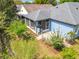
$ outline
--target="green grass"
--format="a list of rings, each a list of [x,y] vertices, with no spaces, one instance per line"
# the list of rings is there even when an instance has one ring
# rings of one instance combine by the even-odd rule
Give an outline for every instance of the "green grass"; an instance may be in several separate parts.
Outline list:
[[[37,53],[37,46],[38,48],[37,43],[35,40],[29,40],[28,42],[25,40],[14,40],[11,42],[11,46],[13,51],[15,55],[14,57],[10,57],[9,59],[34,59],[36,57]]]
[[[12,51],[13,51],[15,55],[13,57],[9,57],[9,59],[35,59],[35,58],[38,59],[39,59],[39,56],[41,56],[42,56],[44,52],[46,52],[47,49],[45,47],[45,51],[41,53],[40,52],[39,49],[39,42],[38,44],[37,40],[27,40],[29,41],[23,40],[13,40],[11,41],[11,45]],[[72,45],[70,48],[74,49],[77,53],[78,54],[77,59],[79,59],[79,39],[76,44]],[[61,59],[62,57],[61,52],[63,51],[59,52],[58,55],[59,53],[61,57],[56,56],[58,57],[54,58],[51,58],[55,56],[49,57],[49,55],[43,56],[44,57],[40,59],[58,59],[56,58]],[[40,51],[42,49],[40,46]],[[40,54],[40,55],[38,54],[40,53]],[[36,58],[36,57],[37,57],[38,58]]]

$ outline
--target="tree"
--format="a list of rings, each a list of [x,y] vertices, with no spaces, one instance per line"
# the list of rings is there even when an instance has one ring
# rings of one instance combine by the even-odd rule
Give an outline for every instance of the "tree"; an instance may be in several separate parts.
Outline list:
[[[22,4],[24,3],[20,0],[14,0],[15,4]]]
[[[52,0],[52,2],[50,2],[51,4],[55,6],[56,4],[57,6],[57,1],[56,0]]]
[[[34,3],[39,4],[49,4],[56,5],[57,4],[56,0],[34,0]]]
[[[12,55],[12,53],[11,54],[10,39],[11,39],[10,36],[7,31],[6,31],[8,26],[8,28],[12,20],[13,21],[13,19],[15,19],[17,17],[15,16],[16,15],[16,8],[13,0],[0,0],[0,44],[1,46],[0,46],[0,50],[2,52],[2,55],[6,54],[6,52],[8,53],[9,52],[10,55]],[[5,51],[7,51],[5,52]]]
[[[69,2],[79,2],[79,0],[60,0],[60,3]]]
[[[32,2],[26,2],[28,1],[24,2],[24,4],[32,4]]]
[[[34,0],[34,3],[39,4],[48,4],[50,2],[47,0]]]

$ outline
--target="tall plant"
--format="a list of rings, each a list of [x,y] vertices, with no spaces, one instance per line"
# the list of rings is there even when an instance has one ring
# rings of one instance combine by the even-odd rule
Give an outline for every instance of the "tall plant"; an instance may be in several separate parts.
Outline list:
[[[10,25],[9,29],[8,27],[9,32],[16,35],[20,37],[21,35],[22,37],[22,33],[23,35],[26,30],[27,29],[25,24],[21,22],[23,21],[19,20],[14,20]]]
[[[0,0],[0,48],[2,49],[0,49],[3,55],[7,53],[4,52],[6,51],[10,53],[8,54],[13,55],[11,54],[10,41],[10,36],[9,36],[7,31],[6,33],[7,28],[7,26],[8,28],[11,22],[15,17],[16,12],[16,8],[13,0]],[[7,51],[7,50],[8,50],[9,51]]]
[[[54,48],[58,50],[62,50],[63,46],[64,48],[63,42],[63,38],[62,38],[60,33],[58,31],[57,33],[55,32],[56,33],[51,35],[51,39],[49,39],[52,45],[53,47],[54,45]]]

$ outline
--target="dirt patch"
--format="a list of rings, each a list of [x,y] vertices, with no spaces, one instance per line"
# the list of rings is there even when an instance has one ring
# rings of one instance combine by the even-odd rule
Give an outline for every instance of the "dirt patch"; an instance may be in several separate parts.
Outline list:
[[[59,52],[52,47],[51,47],[44,42],[45,41],[39,40],[38,39],[39,51],[40,57],[46,56],[55,57],[60,57],[60,56]]]
[[[37,38],[38,46],[38,55],[39,57],[37,58],[42,59],[42,57],[47,56],[51,57],[55,57],[57,59],[57,58],[61,58],[60,53],[61,52],[59,52],[52,47],[45,43],[43,40],[39,39],[39,41]],[[37,36],[37,34],[33,33],[30,29],[29,33],[35,36],[36,38]]]

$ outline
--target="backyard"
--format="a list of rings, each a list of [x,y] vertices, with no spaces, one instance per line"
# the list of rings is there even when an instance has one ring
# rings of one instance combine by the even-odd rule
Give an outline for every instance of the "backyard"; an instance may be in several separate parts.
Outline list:
[[[37,40],[29,40],[28,42],[25,40],[14,40],[11,42],[11,46],[13,51],[15,55],[13,57],[9,57],[9,59],[62,59],[61,52],[63,51],[58,51],[52,47],[46,44],[44,41],[40,40],[39,41]],[[76,43],[69,48],[73,48],[77,53],[79,55],[79,39],[78,41],[77,39],[77,43]],[[79,56],[78,56],[77,55],[77,59],[79,59]]]
[[[18,4],[24,4],[24,3],[20,3],[20,1],[19,0],[16,1],[16,0],[14,1],[14,0],[0,0],[0,59],[79,59],[79,39],[77,38],[76,33],[75,31],[69,31],[67,33],[65,33],[65,30],[68,30],[69,28],[68,27],[63,29],[64,30],[64,32],[62,32],[66,34],[66,37],[65,38],[61,36],[61,34],[59,33],[60,31],[57,31],[57,32],[54,31],[54,33],[51,33],[52,35],[47,34],[51,37],[49,39],[47,35],[45,35],[47,37],[47,39],[42,38],[42,39],[37,38],[39,36],[37,35],[38,33],[37,34],[34,33],[29,29],[27,24],[28,22],[26,23],[25,21],[26,21],[26,19],[28,19],[27,17],[25,20],[23,16],[21,17],[20,15],[17,15],[17,12],[20,11],[20,10],[17,10],[18,9],[16,5],[17,5],[17,2]],[[48,29],[49,28],[48,22],[50,22],[47,20],[47,22],[46,21],[40,22],[38,23],[37,21],[33,23],[36,24],[36,26],[35,29],[38,29],[36,30],[37,32],[41,31],[39,34],[45,33],[46,31],[41,31],[41,27],[42,27],[42,29],[44,30],[44,29]],[[37,1],[37,0],[35,0],[36,2],[35,2],[33,4],[36,3],[36,4],[48,4],[48,0],[45,1],[43,0],[43,1],[42,0],[39,0]],[[41,17],[39,17],[39,18],[43,18],[43,16],[42,15],[46,15],[46,14],[40,13],[41,12],[41,10],[39,10],[39,14],[35,12],[35,19],[34,20],[35,20],[36,18],[38,18],[38,17],[36,17],[37,14],[39,15],[39,14],[42,14]],[[78,26],[76,26],[77,28],[75,28],[77,32],[78,31],[79,32],[79,25],[77,24]],[[45,12],[43,11],[42,12],[46,13],[49,8],[47,10],[45,10]],[[52,3],[52,5],[56,5],[56,2],[54,2],[55,4]],[[68,13],[66,15],[68,15],[68,13],[70,14],[68,9]],[[33,24],[30,24],[30,26],[33,26]],[[56,7],[57,10],[60,8]],[[74,24],[76,24],[76,22],[74,23],[75,20],[73,22]],[[60,2],[63,3],[63,0]],[[65,16],[66,18],[71,19]],[[33,21],[30,22],[30,21],[29,21],[29,23],[33,22]],[[59,27],[56,30],[59,30]],[[52,27],[56,27],[56,26],[52,26]],[[26,14],[23,14],[25,16]],[[34,18],[34,15],[33,15],[33,18]],[[50,14],[51,15],[50,13],[49,14],[47,13],[49,15]],[[51,3],[49,3],[50,5]],[[78,8],[76,8],[78,10]],[[23,12],[23,10],[21,10]],[[59,14],[59,16],[61,15]],[[44,17],[46,17],[46,16],[44,16]],[[48,16],[47,18],[49,18]],[[31,20],[30,18],[29,20]],[[42,26],[40,24],[42,24]],[[47,25],[46,27],[45,25]],[[37,26],[38,28],[36,28]],[[39,31],[37,31],[37,30],[39,30]],[[27,2],[26,2],[27,5]],[[75,7],[75,4],[74,7]],[[62,9],[61,12],[62,12]],[[78,11],[76,12],[77,13]],[[70,17],[72,18],[71,16]],[[42,19],[39,19],[42,20]],[[62,22],[59,22],[62,23]],[[70,23],[71,24],[72,22]],[[40,27],[40,30],[39,27]],[[19,3],[18,2],[19,1]],[[77,1],[77,2],[79,2]],[[24,13],[26,13],[24,12]],[[65,18],[63,17],[63,18]],[[76,19],[74,18],[74,19]],[[39,24],[39,23],[41,23]],[[44,24],[44,23],[46,23]],[[66,29],[64,30],[64,29]],[[47,2],[46,1],[47,1]],[[51,2],[51,1],[50,1]],[[64,1],[65,2],[65,1]],[[73,2],[73,1],[72,1]],[[75,1],[76,2],[76,1]],[[31,4],[32,4],[32,3]],[[34,7],[33,7],[34,8]],[[37,8],[37,7],[36,7]],[[43,7],[42,7],[43,8]],[[20,8],[19,8],[20,9]],[[64,9],[64,8],[63,8]],[[75,9],[74,9],[75,10]],[[50,11],[50,10],[49,10]],[[30,13],[29,13],[30,14]],[[61,13],[62,14],[62,13]],[[65,15],[65,14],[64,15]],[[74,14],[75,15],[75,14]],[[78,15],[79,16],[79,15]],[[20,16],[20,17],[19,16]],[[62,17],[62,16],[61,16]],[[60,17],[59,17],[60,18]],[[46,19],[46,18],[45,18]],[[38,20],[38,19],[37,20]],[[64,19],[63,20],[64,20]],[[65,20],[66,21],[66,20]],[[56,21],[55,21],[56,22]],[[70,22],[70,21],[69,21]],[[36,22],[37,22],[37,23]],[[40,25],[40,26],[39,25]],[[44,26],[43,25],[44,25]],[[69,25],[68,25],[69,26]],[[51,27],[51,26],[50,26]],[[74,26],[75,27],[75,26]],[[47,31],[48,31],[48,30]]]
[[[72,34],[72,35],[69,39],[71,40],[66,40],[69,42],[70,46],[68,47],[64,46],[63,42],[64,38],[60,37],[62,36],[60,35],[59,34],[57,31],[56,35],[52,33],[51,38],[47,40],[43,39],[40,40],[36,38],[38,36],[36,34],[31,31],[31,30],[27,28],[27,26],[20,21],[18,20],[14,20],[16,21],[13,21],[8,29],[10,32],[12,39],[10,41],[10,46],[12,47],[10,47],[13,53],[13,55],[10,55],[9,56],[8,51],[11,51],[9,50],[8,49],[4,51],[3,58],[4,59],[79,59],[79,49],[78,51],[79,47],[79,40],[77,39],[73,39],[74,35],[73,37],[74,33],[72,32],[69,33]],[[70,44],[71,42],[75,42],[72,44]]]

